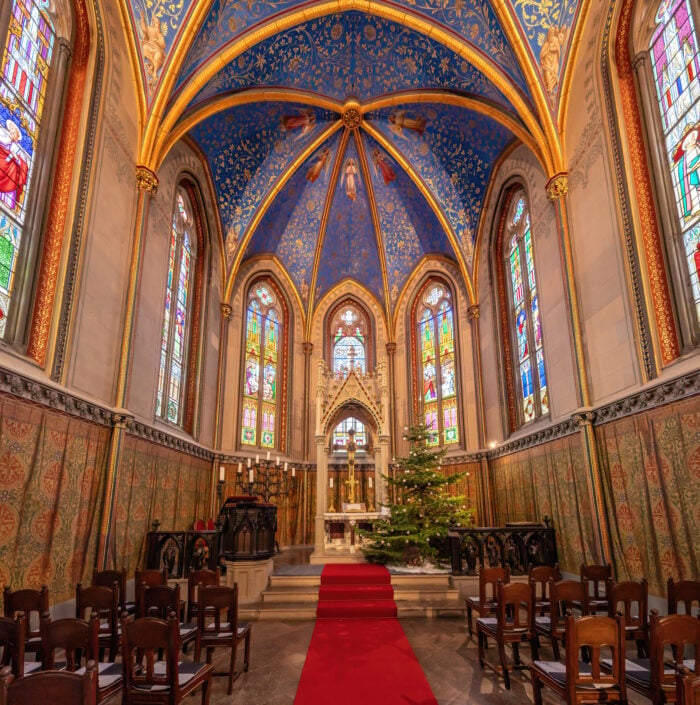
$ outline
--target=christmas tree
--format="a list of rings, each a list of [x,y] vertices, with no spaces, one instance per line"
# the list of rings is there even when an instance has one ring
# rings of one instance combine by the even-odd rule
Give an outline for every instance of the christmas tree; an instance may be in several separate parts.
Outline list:
[[[447,450],[433,450],[428,444],[434,433],[422,424],[405,431],[404,439],[410,442],[409,456],[398,459],[398,469],[394,477],[384,476],[389,486],[395,490],[389,494],[396,500],[383,505],[389,508],[389,515],[376,520],[371,531],[363,531],[362,550],[368,562],[414,564],[449,558],[447,532],[450,526],[471,524],[472,511],[465,508],[465,497],[450,495],[450,488],[461,480],[467,472],[461,472],[446,476],[439,472],[440,464]]]

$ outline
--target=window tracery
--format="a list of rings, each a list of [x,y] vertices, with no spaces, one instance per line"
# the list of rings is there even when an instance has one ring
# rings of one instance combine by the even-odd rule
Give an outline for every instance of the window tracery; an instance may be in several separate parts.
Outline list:
[[[332,314],[329,328],[331,359],[333,374],[344,377],[352,370],[365,374],[369,367],[369,347],[370,327],[367,315],[360,306],[350,299],[338,305]]]

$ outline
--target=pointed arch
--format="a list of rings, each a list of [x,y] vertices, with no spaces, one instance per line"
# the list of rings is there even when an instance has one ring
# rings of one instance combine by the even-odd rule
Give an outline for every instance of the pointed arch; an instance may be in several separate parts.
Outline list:
[[[373,370],[376,360],[376,336],[373,318],[368,309],[355,297],[347,295],[330,308],[326,314],[324,322],[324,354],[330,369],[337,375],[350,370],[350,357],[353,362],[353,370],[358,363],[363,374]]]

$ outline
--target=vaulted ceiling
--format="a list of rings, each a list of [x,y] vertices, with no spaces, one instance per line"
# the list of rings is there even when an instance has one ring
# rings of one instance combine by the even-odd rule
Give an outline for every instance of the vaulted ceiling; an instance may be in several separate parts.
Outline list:
[[[227,296],[241,263],[254,256],[273,256],[287,272],[308,315],[327,292],[350,277],[376,299],[390,321],[407,280],[424,257],[440,255],[460,268],[471,296],[473,256],[483,202],[495,167],[510,145],[525,143],[550,177],[562,168],[558,126],[562,116],[570,51],[581,15],[581,0],[405,0],[378,3],[368,0],[296,1],[290,0],[119,0],[131,34],[131,49],[140,89],[141,163],[156,171],[174,143],[183,138],[191,140],[206,158],[216,193],[226,256]]]

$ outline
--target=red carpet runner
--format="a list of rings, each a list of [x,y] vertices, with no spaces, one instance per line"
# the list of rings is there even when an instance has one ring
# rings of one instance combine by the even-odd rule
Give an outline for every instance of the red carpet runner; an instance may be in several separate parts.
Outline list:
[[[382,566],[359,564],[346,565],[326,565],[322,573],[316,623],[295,699],[294,705],[438,705],[436,700],[399,622],[388,570]]]

